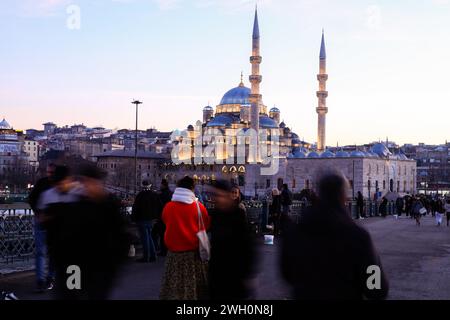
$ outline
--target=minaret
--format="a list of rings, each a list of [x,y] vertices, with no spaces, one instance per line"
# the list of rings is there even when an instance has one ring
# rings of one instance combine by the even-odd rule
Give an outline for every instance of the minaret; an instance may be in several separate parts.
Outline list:
[[[259,135],[259,120],[260,106],[262,97],[260,93],[260,84],[262,80],[262,76],[260,74],[260,66],[262,59],[260,55],[260,39],[258,19],[257,9],[256,7],[255,11],[252,40],[252,55],[250,58],[250,62],[252,66],[252,72],[249,78],[251,85],[251,93],[249,97],[250,102],[251,106],[251,128],[257,132],[257,135]],[[259,157],[259,136],[258,137],[257,141],[258,159]]]
[[[322,35],[320,53],[320,69],[317,78],[319,82],[319,91],[317,91],[318,102],[318,106],[316,109],[318,116],[318,131],[317,146],[317,150],[321,152],[325,150],[326,146],[326,116],[328,109],[326,106],[326,99],[328,95],[328,91],[326,91],[326,82],[328,79],[328,75],[326,72],[326,53],[324,35],[324,31],[322,31]]]

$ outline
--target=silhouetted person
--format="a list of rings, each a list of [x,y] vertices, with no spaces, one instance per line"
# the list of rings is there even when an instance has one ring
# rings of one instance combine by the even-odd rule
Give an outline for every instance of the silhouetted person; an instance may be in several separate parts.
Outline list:
[[[396,209],[398,216],[402,216],[401,215],[403,211],[404,203],[404,201],[402,197],[398,197],[396,200]]]
[[[58,299],[83,300],[100,300],[107,299],[109,295],[122,264],[126,261],[129,245],[129,241],[125,226],[125,220],[120,209],[120,201],[105,190],[103,183],[105,173],[95,166],[88,165],[80,169],[77,185],[73,188],[77,190],[77,199],[62,205],[63,213],[56,217],[58,228],[56,233],[54,249],[57,274],[56,286]],[[70,266],[78,266],[80,271],[80,289],[72,289],[66,285],[72,281],[68,278],[72,275],[67,273]]]
[[[365,217],[364,210],[364,199],[362,193],[359,191],[358,191],[356,199],[357,211],[357,218]]]
[[[255,254],[255,245],[253,237],[247,223],[245,213],[234,199],[232,186],[228,181],[218,180],[213,185],[213,193],[212,197],[214,205],[214,209],[210,212],[211,220],[211,258],[209,264],[209,277],[210,299],[225,299],[240,300],[249,298],[252,289],[248,287],[249,280],[253,274]]]
[[[281,267],[283,276],[292,286],[294,299],[385,299],[388,293],[388,283],[383,271],[380,259],[374,247],[369,233],[352,219],[345,206],[348,187],[348,182],[342,175],[335,173],[329,173],[321,178],[318,185],[319,200],[318,204],[307,210],[298,225],[290,225],[282,242]],[[380,268],[379,288],[377,283],[374,283],[379,289],[368,286],[368,280],[372,273],[368,273],[369,266],[376,266]]]
[[[387,215],[388,205],[388,201],[384,196],[382,199],[381,205],[380,203],[379,211],[382,217],[385,218]]]
[[[56,166],[52,177],[53,187],[42,193],[37,202],[36,207],[39,217],[39,225],[45,230],[46,236],[46,241],[49,264],[50,268],[56,268],[55,258],[56,256],[55,249],[58,242],[58,232],[60,232],[60,216],[66,213],[67,204],[77,201],[78,197],[78,190],[69,169],[65,166],[60,165]],[[53,273],[57,273],[55,269]]]
[[[137,261],[141,262],[152,262],[156,261],[156,250],[152,234],[152,230],[160,218],[162,209],[161,201],[157,193],[151,190],[147,181],[143,181],[144,188],[137,195],[132,208],[132,219],[137,225],[139,229],[140,237],[143,249],[143,257]]]
[[[281,208],[281,198],[279,190],[275,187],[272,191],[272,199],[271,203],[269,207],[269,217],[270,221],[273,225],[274,229],[273,233],[275,234],[273,235],[279,235],[280,231],[280,222],[282,209]]]
[[[155,226],[155,239],[157,240],[159,252],[158,255],[161,256],[167,256],[167,248],[165,245],[164,240],[165,230],[166,228],[163,222],[160,214],[157,222]],[[166,179],[162,179],[161,183],[159,196],[161,204],[161,213],[166,204],[171,201],[171,199],[173,192],[170,190],[168,182]]]
[[[54,186],[54,177],[56,165],[51,162],[46,168],[46,176],[38,180],[29,195],[28,201],[34,214],[34,228],[35,250],[35,269],[37,284],[36,292],[43,292],[47,289],[52,289],[53,287],[55,274],[53,266],[48,261],[47,244],[47,233],[41,222],[41,219],[45,213],[37,208],[39,200],[43,193]],[[48,268],[47,274],[45,271],[46,263]]]

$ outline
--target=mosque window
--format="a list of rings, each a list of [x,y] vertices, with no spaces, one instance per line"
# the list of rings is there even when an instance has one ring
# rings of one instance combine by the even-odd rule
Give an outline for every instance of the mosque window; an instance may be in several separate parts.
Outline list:
[[[229,171],[232,173],[233,173],[237,172],[237,168],[234,166],[232,166]]]
[[[266,181],[266,188],[270,188],[271,182],[270,178],[269,180],[268,178]]]
[[[292,189],[296,188],[296,181],[294,178],[292,181]]]
[[[383,180],[383,190],[387,189],[386,188],[386,182],[387,181]]]
[[[240,174],[241,173],[245,173],[246,171],[245,167],[244,166],[240,166],[238,170]]]
[[[228,173],[228,168],[225,166],[223,166],[222,171],[224,173]]]

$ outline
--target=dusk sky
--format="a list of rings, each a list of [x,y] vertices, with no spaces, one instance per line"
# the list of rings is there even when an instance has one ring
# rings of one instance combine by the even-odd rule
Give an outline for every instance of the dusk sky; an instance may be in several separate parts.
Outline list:
[[[255,0],[1,0],[0,5],[0,118],[5,117],[15,129],[42,128],[42,123],[52,121],[59,125],[82,123],[88,126],[104,126],[110,128],[133,128],[134,121],[133,99],[142,99],[140,129],[155,127],[161,130],[183,129],[201,119],[203,107],[209,103],[215,108],[225,92],[239,84],[241,70],[245,76],[245,84],[249,87],[251,37]],[[449,120],[450,116],[450,0],[259,0],[258,5],[262,61],[261,67],[263,103],[269,107],[277,106],[288,126],[308,142],[315,142],[317,129],[317,79],[321,30],[325,29],[327,54],[328,90],[327,145],[361,144],[388,138],[398,143],[443,143],[450,138]],[[80,9],[80,29],[68,28],[72,5]]]

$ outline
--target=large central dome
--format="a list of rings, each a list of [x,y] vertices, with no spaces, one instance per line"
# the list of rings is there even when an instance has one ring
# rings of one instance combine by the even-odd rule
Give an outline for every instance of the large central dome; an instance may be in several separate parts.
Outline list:
[[[225,93],[220,103],[221,105],[228,104],[241,104],[248,105],[250,104],[249,97],[251,90],[243,85],[244,84],[242,84],[237,87],[232,89]]]

